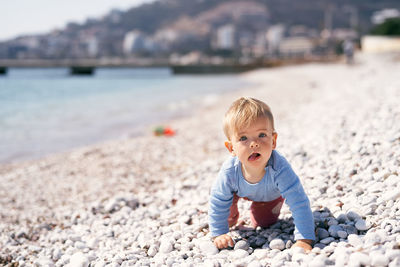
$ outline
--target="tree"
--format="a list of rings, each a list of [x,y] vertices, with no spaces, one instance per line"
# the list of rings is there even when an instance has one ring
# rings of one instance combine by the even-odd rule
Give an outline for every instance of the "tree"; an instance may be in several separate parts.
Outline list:
[[[376,35],[381,35],[396,36],[396,35],[400,36],[400,18],[391,18],[384,21],[384,22],[378,25],[374,28],[371,30],[371,34]]]

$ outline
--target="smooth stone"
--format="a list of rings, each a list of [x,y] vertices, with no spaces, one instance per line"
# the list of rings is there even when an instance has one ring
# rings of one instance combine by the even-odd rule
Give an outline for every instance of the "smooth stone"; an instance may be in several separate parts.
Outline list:
[[[52,253],[52,259],[56,261],[60,259],[62,255],[62,253],[60,249],[56,248],[55,248]]]
[[[68,266],[75,267],[88,267],[89,263],[89,260],[87,256],[81,252],[76,252],[78,253],[73,254],[70,259],[70,264],[69,262]]]
[[[323,249],[327,246],[326,245],[321,243],[316,243],[314,246],[314,248],[318,248],[322,250]]]
[[[338,221],[334,218],[330,218],[328,221],[328,226],[337,225],[338,225]]]
[[[314,258],[309,264],[308,262],[308,266],[311,267],[324,267],[326,266],[325,261],[325,260],[318,259]]]
[[[200,249],[204,254],[209,255],[213,255],[218,254],[219,250],[211,241],[204,241],[200,243]]]
[[[397,189],[387,192],[384,193],[383,196],[382,196],[385,201],[390,201],[390,200],[394,201],[398,199],[400,196],[400,191],[397,187]]]
[[[316,233],[319,238],[322,239],[329,237],[329,233],[326,229],[322,228],[317,228],[317,229]]]
[[[331,243],[331,242],[335,240],[336,239],[332,237],[328,237],[328,238],[323,239],[319,241],[321,243],[327,245]]]
[[[44,256],[40,257],[36,262],[35,260],[35,265],[40,266],[53,267],[54,265],[54,264],[51,259],[50,259],[47,257]]]
[[[154,257],[157,253],[157,248],[153,245],[151,245],[148,250],[147,253],[148,256],[150,257]]]
[[[238,250],[234,250],[233,254],[233,258],[238,259],[244,258],[250,255],[249,254],[246,250],[240,249],[236,249]]]
[[[293,246],[293,242],[290,240],[288,240],[285,245],[286,250],[287,249],[289,249]]]
[[[281,239],[274,239],[269,243],[269,247],[272,249],[274,249],[283,250],[285,248],[285,244],[283,240]]]
[[[258,247],[260,247],[264,245],[267,241],[267,239],[263,238],[265,237],[259,236],[255,239],[255,245]]]
[[[356,253],[352,253],[349,258],[349,262],[351,263],[351,266],[355,266],[368,265],[370,264],[370,259],[368,255],[364,253],[358,252],[354,252]]]
[[[343,227],[341,227],[338,225],[331,225],[329,228],[328,233],[329,231],[330,236],[335,237],[335,238],[338,237],[338,233],[336,232],[344,230],[341,228]]]
[[[251,267],[262,267],[262,264],[258,261],[254,260],[256,261],[252,261],[246,266]]]
[[[234,247],[234,250],[240,249],[247,250],[249,248],[249,244],[245,241],[243,240],[241,240],[237,242]]]
[[[258,259],[263,259],[268,257],[268,250],[266,249],[255,249],[253,253],[254,256]]]
[[[348,219],[346,215],[346,214],[341,213],[337,218],[338,222],[341,223],[345,223]]]
[[[364,237],[364,241],[366,245],[373,246],[373,245],[381,242],[383,238],[376,232],[368,232]]]
[[[385,255],[378,253],[371,253],[371,262],[370,264],[375,267],[376,266],[387,266],[389,264],[389,260]]]
[[[363,231],[368,230],[370,227],[365,220],[361,219],[359,219],[358,221],[357,219],[355,226],[358,229],[356,230]]]
[[[172,243],[169,241],[163,241],[160,246],[159,251],[160,249],[160,252],[165,254],[170,253],[173,249]]]
[[[357,221],[357,220],[361,219],[361,216],[357,213],[354,211],[348,211],[346,215],[349,220],[353,221]]]
[[[400,260],[400,249],[390,249],[385,252],[385,256],[391,261],[392,261],[397,258],[398,259]]]
[[[293,255],[297,254],[301,253],[299,254],[304,254],[305,252],[305,250],[303,248],[299,247],[295,247],[291,248],[291,251]]]
[[[346,225],[343,227],[345,231],[346,231],[348,235],[353,234],[358,234],[358,232],[356,228],[354,226],[350,225]]]
[[[343,239],[347,238],[348,235],[346,231],[338,231],[337,233],[338,237],[342,238]]]
[[[348,237],[348,242],[354,247],[362,246],[363,244],[363,242],[359,236],[354,234],[350,234]]]

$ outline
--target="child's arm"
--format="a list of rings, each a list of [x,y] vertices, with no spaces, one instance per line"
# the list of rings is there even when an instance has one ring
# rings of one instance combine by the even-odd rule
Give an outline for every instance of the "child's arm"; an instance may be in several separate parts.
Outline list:
[[[209,225],[211,234],[214,238],[214,243],[219,249],[228,247],[229,245],[233,246],[233,241],[231,237],[227,234],[229,231],[228,219],[231,205],[232,205],[233,196],[233,192],[232,187],[228,179],[229,174],[225,171],[221,170],[216,181],[214,183],[210,193],[209,205],[209,209],[208,213],[209,217]]]
[[[280,170],[279,170],[275,177],[275,182],[277,185],[280,192],[285,199],[285,201],[288,205],[292,213],[293,219],[294,217],[295,230],[294,234],[295,240],[311,240],[311,242],[305,241],[311,243],[315,239],[314,224],[314,220],[310,205],[309,199],[305,193],[303,188],[298,177],[294,172],[288,163]],[[303,241],[298,244],[299,245],[307,247],[307,246]]]

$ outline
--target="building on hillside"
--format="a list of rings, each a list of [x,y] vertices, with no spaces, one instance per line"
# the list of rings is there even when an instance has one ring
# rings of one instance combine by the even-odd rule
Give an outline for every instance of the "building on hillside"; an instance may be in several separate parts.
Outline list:
[[[123,52],[128,55],[137,52],[141,52],[145,50],[146,48],[146,37],[140,31],[134,30],[127,33],[126,34],[124,38],[123,45]]]
[[[234,50],[235,48],[235,28],[233,24],[228,24],[223,26],[222,26],[217,29],[215,34],[215,38],[213,38],[211,47],[216,50]]]
[[[306,37],[289,37],[282,40],[279,45],[279,54],[285,57],[303,57],[307,56],[311,54],[315,46],[313,40],[313,39]]]
[[[93,36],[89,38],[86,41],[88,56],[91,57],[96,57],[98,55],[99,51],[99,43],[96,37]]]
[[[285,27],[281,24],[276,24],[278,25],[273,25],[269,27],[266,33],[266,38],[268,55],[277,55],[279,52],[279,46],[284,37],[285,33]]]

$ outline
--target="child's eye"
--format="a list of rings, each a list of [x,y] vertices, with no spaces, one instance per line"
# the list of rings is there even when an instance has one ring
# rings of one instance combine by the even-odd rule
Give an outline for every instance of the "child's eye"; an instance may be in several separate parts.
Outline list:
[[[268,136],[264,133],[260,133],[259,136],[261,138],[266,137]]]
[[[239,138],[239,141],[243,141],[247,140],[247,137],[245,136],[243,136]]]

